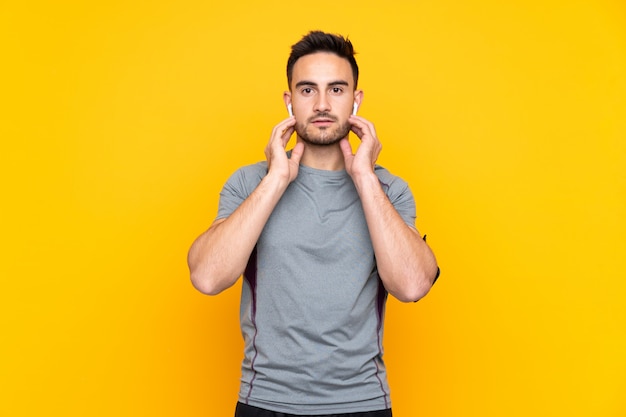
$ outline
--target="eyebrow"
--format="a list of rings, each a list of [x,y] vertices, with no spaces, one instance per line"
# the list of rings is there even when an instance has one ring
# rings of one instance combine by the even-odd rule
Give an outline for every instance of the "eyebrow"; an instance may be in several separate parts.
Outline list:
[[[317,86],[318,84],[312,81],[304,80],[297,82],[294,87],[313,86]],[[339,86],[337,85],[345,86],[349,86],[349,82],[342,80],[336,80],[338,81],[333,81],[329,83],[328,82],[328,86]]]

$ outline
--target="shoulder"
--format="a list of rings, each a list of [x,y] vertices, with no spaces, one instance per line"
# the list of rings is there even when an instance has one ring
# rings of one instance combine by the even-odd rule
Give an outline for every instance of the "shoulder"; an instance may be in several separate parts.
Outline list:
[[[229,183],[238,182],[247,184],[256,183],[255,187],[260,181],[267,173],[267,162],[263,161],[252,164],[240,167],[232,174],[228,180]]]
[[[375,172],[384,191],[390,201],[408,225],[414,227],[416,213],[414,196],[407,182],[403,179],[391,173],[381,166],[375,166]]]
[[[405,192],[408,188],[408,183],[400,177],[393,174],[385,168],[379,165],[375,165],[374,171],[378,178],[380,183],[388,194],[391,191],[400,192]]]
[[[261,161],[256,163],[248,165],[243,166],[236,170],[234,174],[253,176],[265,176],[267,172],[267,161]]]
[[[243,166],[234,171],[230,176],[222,188],[222,197],[233,195],[243,199],[248,196],[258,185],[266,174],[267,172],[267,162],[259,162],[254,164]]]

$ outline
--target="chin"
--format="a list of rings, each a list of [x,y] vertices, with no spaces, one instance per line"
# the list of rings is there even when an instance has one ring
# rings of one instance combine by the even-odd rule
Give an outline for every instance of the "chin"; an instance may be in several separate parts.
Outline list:
[[[338,143],[349,134],[350,129],[350,125],[347,123],[340,127],[332,130],[320,129],[314,132],[311,132],[306,129],[301,129],[297,128],[296,131],[298,135],[306,144],[320,146],[331,146]]]
[[[305,137],[299,137],[301,138],[303,142],[309,145],[321,147],[331,146],[335,145],[340,142],[342,138],[333,138],[330,140],[318,140]]]

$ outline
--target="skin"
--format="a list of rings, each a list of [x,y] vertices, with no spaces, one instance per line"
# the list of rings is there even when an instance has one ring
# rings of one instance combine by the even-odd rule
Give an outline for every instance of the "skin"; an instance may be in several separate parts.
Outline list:
[[[209,229],[197,238],[190,249],[188,259],[192,283],[201,292],[212,295],[217,294],[233,285],[243,273],[251,253],[267,220],[289,184],[297,177],[300,165],[326,170],[346,170],[352,179],[360,196],[376,257],[379,274],[387,291],[399,300],[405,302],[416,301],[426,295],[433,283],[437,272],[437,265],[434,255],[416,229],[407,225],[387,198],[374,172],[374,166],[382,147],[372,123],[362,117],[352,115],[353,103],[362,104],[363,92],[354,88],[354,82],[349,61],[331,53],[319,52],[302,57],[294,64],[291,89],[283,95],[284,105],[292,104],[294,116],[284,119],[275,126],[265,151],[269,171],[254,191],[228,218],[216,220]],[[285,148],[293,132],[297,132],[297,140],[289,159],[285,152]],[[361,140],[355,153],[348,138],[350,130]]]

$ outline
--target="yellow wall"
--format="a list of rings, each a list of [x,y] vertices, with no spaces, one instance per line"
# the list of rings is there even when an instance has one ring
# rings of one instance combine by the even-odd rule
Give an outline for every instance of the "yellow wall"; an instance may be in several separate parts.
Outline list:
[[[312,28],[350,35],[359,53],[365,99],[360,114],[373,121],[385,146],[379,162],[409,181],[418,201],[418,225],[437,253],[444,274],[430,295],[415,306],[389,302],[385,343],[396,416],[625,416],[626,408],[626,5],[622,0],[362,1],[314,2],[118,1],[5,2],[0,9],[1,80],[0,139],[2,250],[1,275],[0,416],[231,416],[238,384],[241,342],[238,327],[238,287],[214,298],[202,296],[189,285],[185,258],[189,244],[214,218],[220,186],[237,166],[260,160],[272,126],[286,115],[280,95],[286,86],[284,67],[290,45]]]

